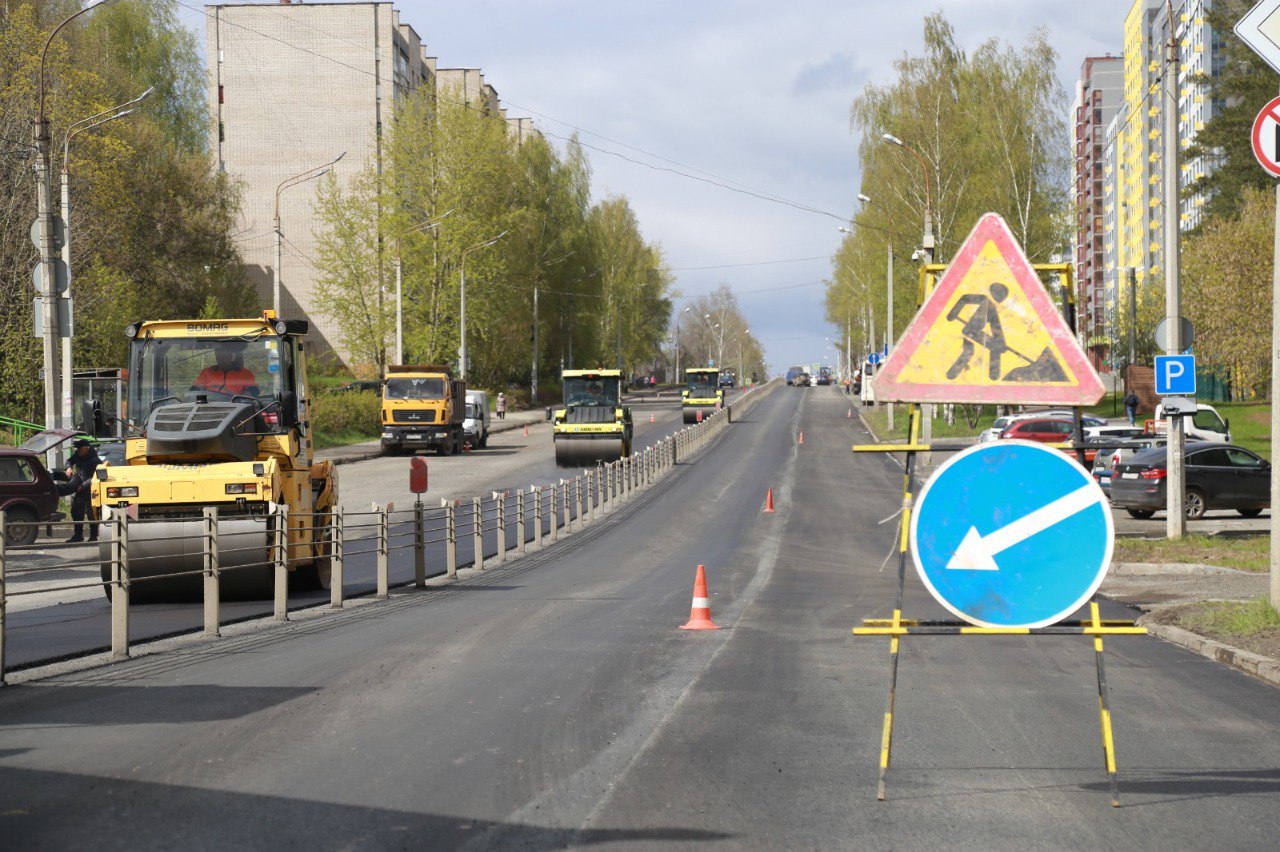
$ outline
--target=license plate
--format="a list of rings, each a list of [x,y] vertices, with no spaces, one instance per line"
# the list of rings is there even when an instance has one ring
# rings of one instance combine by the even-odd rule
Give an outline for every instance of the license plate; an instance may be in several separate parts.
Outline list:
[[[418,434],[409,434],[405,437],[409,440],[420,440],[422,435]]]
[[[1121,473],[1120,477],[1123,479],[1138,479],[1140,474],[1131,472]]]

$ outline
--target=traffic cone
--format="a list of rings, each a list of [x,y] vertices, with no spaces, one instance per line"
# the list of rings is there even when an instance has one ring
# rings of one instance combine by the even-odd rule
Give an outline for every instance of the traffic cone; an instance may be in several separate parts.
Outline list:
[[[847,413],[847,419],[851,419],[852,417],[852,409],[850,408]]]
[[[689,630],[716,630],[721,628],[711,621],[709,601],[704,565],[699,564],[696,571],[690,619],[686,624],[680,626],[680,629]]]
[[[766,503],[763,512],[766,513],[775,513],[773,493],[772,488],[769,488],[767,492]]]
[[[529,428],[527,423],[526,422],[523,429],[523,433],[524,437],[529,437]]]
[[[804,436],[803,431],[799,431],[798,444],[803,446],[804,442]]]
[[[652,413],[651,413],[649,422],[651,423],[655,423],[656,422],[656,418],[654,414]]]

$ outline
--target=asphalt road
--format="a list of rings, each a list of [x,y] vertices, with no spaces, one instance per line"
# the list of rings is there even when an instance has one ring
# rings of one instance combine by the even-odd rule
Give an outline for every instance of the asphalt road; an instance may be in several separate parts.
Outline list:
[[[109,650],[110,638],[110,606],[100,587],[83,587],[101,580],[94,549],[82,546],[63,550],[9,552],[9,608],[6,666],[16,668]],[[491,435],[488,447],[462,456],[428,457],[431,483],[426,514],[428,577],[445,573],[444,515],[439,500],[464,500],[456,510],[458,564],[467,565],[474,561],[472,496],[490,500],[483,509],[484,525],[496,526],[496,508],[490,499],[491,492],[510,492],[508,546],[515,548],[516,494],[523,490],[528,510],[527,539],[533,540],[533,498],[526,493],[531,485],[548,486],[583,471],[556,467],[550,426],[532,426],[528,437],[519,429]],[[376,564],[371,517],[353,513],[368,512],[372,503],[395,506],[401,514],[393,517],[391,547],[402,547],[412,541],[411,510],[415,496],[408,491],[408,460],[387,456],[338,467],[341,500],[349,516],[343,590],[347,597],[371,594],[376,590]],[[130,636],[133,643],[202,629],[202,604],[150,604],[131,607]],[[656,444],[684,426],[678,399],[634,408],[636,451]],[[225,624],[272,613],[272,601],[223,602],[222,619]],[[401,549],[390,553],[389,574],[392,585],[413,582],[412,551]],[[329,592],[294,592],[289,599],[292,609],[328,604]],[[496,556],[498,548],[496,531],[484,535],[486,557]],[[20,593],[29,588],[75,587],[81,588],[27,595]],[[550,533],[549,493],[544,495],[546,533]]]
[[[1046,847],[1271,849],[1280,794],[1280,692],[1149,636],[1108,641],[1108,662],[1124,807],[1112,810],[1101,764],[1091,643],[1080,637],[909,637],[904,640],[890,800],[875,802],[875,775],[887,678],[887,640],[851,636],[851,625],[892,608],[893,568],[880,568],[892,545],[901,474],[890,460],[848,453],[859,431],[838,394],[784,387],[729,430],[722,441],[626,509],[558,547],[463,583],[237,638],[0,691],[0,835],[11,848],[560,848],[607,843],[637,848],[1039,848]],[[709,571],[715,632],[682,632],[696,563]],[[924,619],[944,614],[909,577],[906,613]],[[761,515],[764,491],[773,486],[779,513]]]

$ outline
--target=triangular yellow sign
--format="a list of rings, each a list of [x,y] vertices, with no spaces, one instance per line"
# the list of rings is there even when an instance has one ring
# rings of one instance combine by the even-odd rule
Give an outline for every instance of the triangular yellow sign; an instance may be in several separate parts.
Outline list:
[[[1002,217],[988,212],[978,222],[874,380],[877,398],[886,401],[967,403],[1093,405],[1105,394],[1103,385]]]

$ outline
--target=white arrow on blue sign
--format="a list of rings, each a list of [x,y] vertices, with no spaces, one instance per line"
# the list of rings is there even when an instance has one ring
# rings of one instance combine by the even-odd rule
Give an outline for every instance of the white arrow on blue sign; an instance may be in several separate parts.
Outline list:
[[[1184,355],[1172,355],[1156,356],[1154,360],[1155,386],[1156,394],[1162,396],[1196,396],[1196,372],[1194,355],[1186,354]]]
[[[1032,628],[1053,625],[1075,612],[1097,591],[1110,564],[1114,538],[1113,519],[1105,496],[1086,470],[1065,453],[1032,442],[1009,440],[974,446],[954,456],[937,470],[921,493],[911,527],[912,554],[921,579],[936,600],[954,614],[978,626]]]

